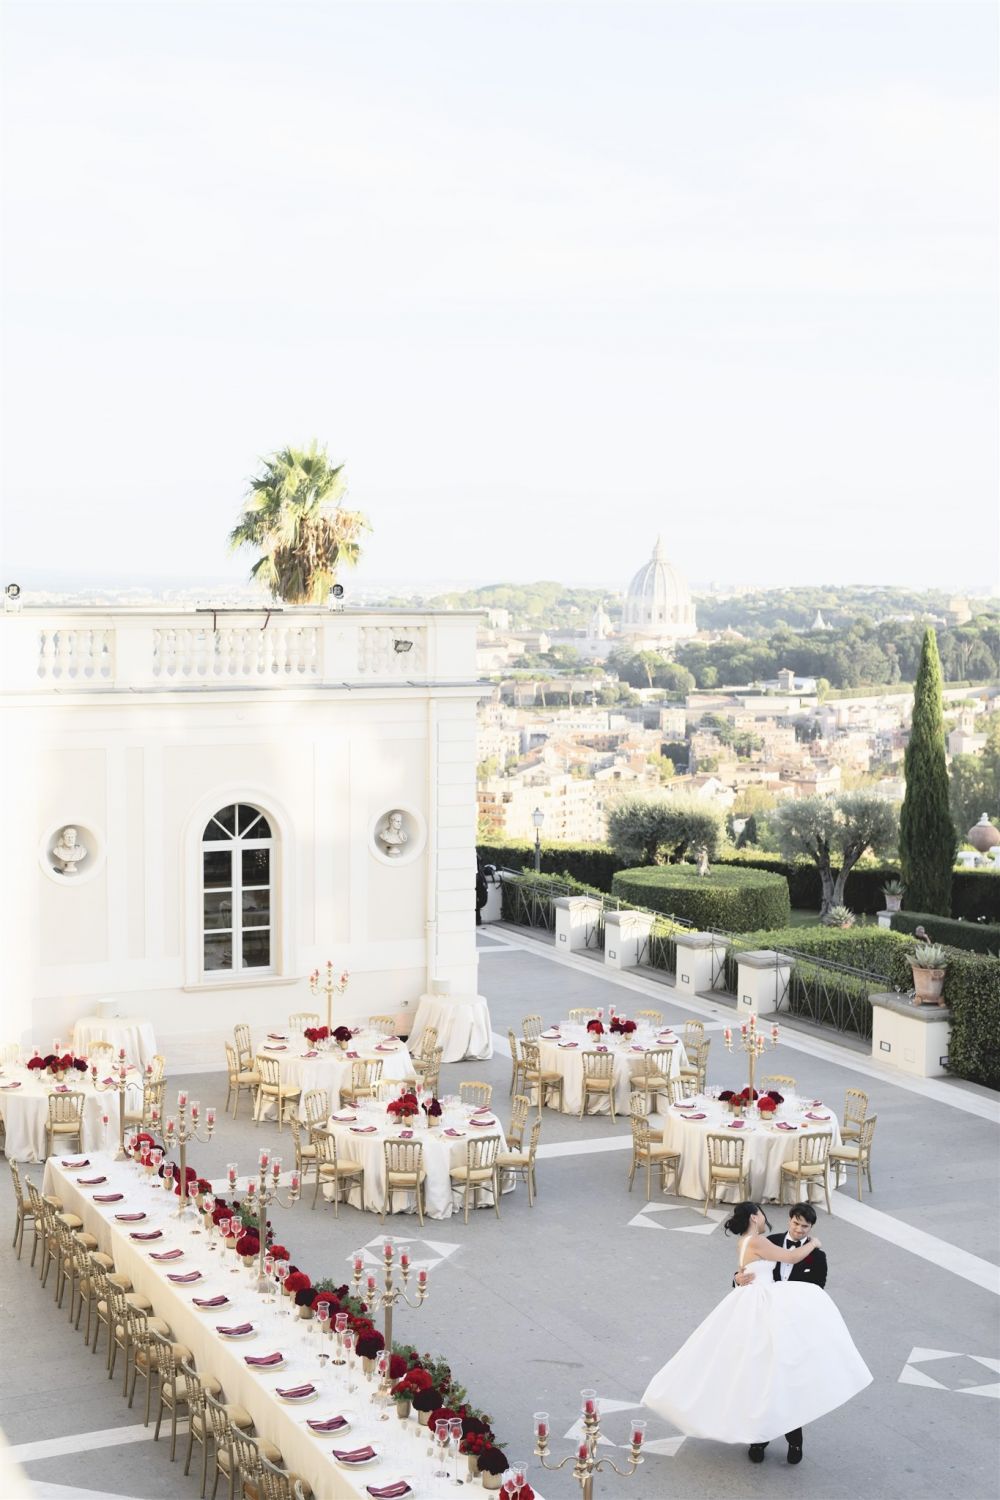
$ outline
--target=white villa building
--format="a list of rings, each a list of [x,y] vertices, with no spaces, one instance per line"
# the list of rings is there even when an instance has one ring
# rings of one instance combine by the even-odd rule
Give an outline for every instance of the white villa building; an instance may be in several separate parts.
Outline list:
[[[237,1021],[266,1026],[296,1010],[326,1010],[309,993],[308,975],[328,960],[351,976],[334,1014],[344,1021],[390,1010],[405,1027],[423,993],[475,998],[477,986],[475,935],[476,731],[475,613],[332,611],[307,607],[212,612],[32,608],[0,617],[4,834],[2,924],[4,1037],[47,1045],[105,1000],[151,1021],[163,1046],[185,1037],[218,1061],[217,1038]]]

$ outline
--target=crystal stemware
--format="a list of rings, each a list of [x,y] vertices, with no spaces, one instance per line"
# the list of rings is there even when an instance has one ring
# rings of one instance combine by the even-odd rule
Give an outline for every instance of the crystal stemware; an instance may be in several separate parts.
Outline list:
[[[449,1478],[447,1462],[450,1443],[450,1425],[448,1419],[440,1419],[435,1423],[434,1432],[434,1448],[437,1465],[433,1471],[433,1478],[446,1480]]]

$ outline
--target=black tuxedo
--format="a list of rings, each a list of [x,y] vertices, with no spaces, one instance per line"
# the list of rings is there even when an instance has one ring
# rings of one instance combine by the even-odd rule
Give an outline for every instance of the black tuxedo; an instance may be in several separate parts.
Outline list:
[[[792,1266],[788,1279],[805,1282],[821,1287],[825,1287],[828,1268],[825,1252],[821,1249],[814,1249],[811,1254]],[[779,1248],[784,1248],[787,1233],[782,1231],[768,1235],[768,1240]],[[781,1262],[774,1262],[773,1278],[776,1282],[781,1280]]]

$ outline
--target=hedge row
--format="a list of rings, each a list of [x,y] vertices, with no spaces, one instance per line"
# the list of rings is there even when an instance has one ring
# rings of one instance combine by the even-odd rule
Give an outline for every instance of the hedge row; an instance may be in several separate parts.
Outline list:
[[[692,865],[639,867],[615,873],[612,886],[613,894],[633,903],[690,921],[700,928],[719,928],[731,932],[740,932],[766,925],[783,925],[789,920],[790,907],[787,881],[781,876],[750,869],[739,870],[714,867],[707,876],[700,876]]]
[[[885,976],[891,987],[909,991],[912,987],[912,975],[906,956],[913,949],[913,943],[902,934],[872,926],[845,929],[821,927],[785,927],[775,930],[759,930],[741,934],[739,947],[744,948],[789,950],[832,963]]]
[[[1000,958],[964,952],[953,952],[950,956],[944,983],[944,997],[951,1010],[951,1029],[948,1062],[949,1071],[967,1080],[995,1089],[1000,1089]]]
[[[892,915],[892,930],[911,935],[917,926],[923,926],[932,940],[955,948],[985,954],[1000,955],[1000,925],[943,918],[935,915],[901,911]]]
[[[566,874],[607,894],[611,891],[613,876],[621,863],[608,846],[601,844],[578,844],[547,842],[542,845],[541,865],[543,873],[560,876]],[[527,840],[513,840],[502,844],[479,844],[476,851],[483,862],[515,870],[526,869],[534,873],[534,844]]]

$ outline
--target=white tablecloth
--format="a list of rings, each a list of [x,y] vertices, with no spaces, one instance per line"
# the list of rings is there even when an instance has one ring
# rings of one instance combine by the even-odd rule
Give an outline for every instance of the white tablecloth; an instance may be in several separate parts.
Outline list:
[[[749,1169],[749,1192],[754,1199],[775,1201],[780,1197],[781,1162],[795,1159],[803,1132],[832,1132],[834,1147],[840,1144],[839,1122],[834,1111],[825,1105],[812,1109],[809,1103],[788,1097],[777,1113],[775,1123],[767,1123],[750,1116],[741,1127],[732,1128],[733,1115],[715,1100],[700,1098],[694,1110],[671,1108],[664,1114],[650,1116],[651,1127],[663,1130],[664,1144],[682,1153],[678,1195],[704,1201],[708,1183],[708,1163],[706,1137],[710,1132],[745,1136],[746,1140],[744,1160]],[[738,1201],[737,1188],[719,1188],[722,1201]],[[807,1111],[819,1116],[830,1116],[826,1121],[805,1119]],[[778,1121],[797,1126],[793,1131],[777,1129]],[[684,1119],[691,1114],[705,1114],[705,1119]]]
[[[556,1071],[563,1077],[562,1112],[579,1115],[583,1097],[583,1053],[606,1046],[614,1057],[613,1070],[616,1114],[629,1115],[632,1073],[645,1068],[644,1054],[646,1050],[666,1050],[669,1054],[669,1076],[676,1077],[682,1067],[687,1066],[685,1048],[678,1037],[670,1041],[667,1032],[662,1043],[644,1029],[636,1031],[629,1040],[621,1040],[606,1031],[603,1036],[596,1038],[587,1033],[584,1025],[560,1024],[558,1039],[542,1036],[539,1040],[542,1071]],[[592,1094],[588,1102],[588,1114],[610,1113],[608,1098]]]
[[[56,1088],[55,1081],[47,1075],[40,1075],[22,1065],[6,1066],[0,1074],[0,1116],[4,1121],[6,1137],[5,1153],[9,1159],[28,1162],[44,1161],[46,1154],[46,1129],[49,1117],[49,1098]],[[82,1091],[85,1096],[83,1115],[83,1149],[88,1152],[117,1148],[119,1129],[119,1102],[117,1090],[95,1091],[89,1075],[73,1073],[65,1081],[71,1091]],[[136,1082],[130,1081],[126,1091],[126,1108],[137,1111],[142,1106],[142,1085],[136,1072]],[[106,1128],[101,1122],[104,1112],[110,1117]],[[111,1076],[103,1072],[99,1077]]]
[[[315,1323],[285,1316],[250,1289],[248,1270],[233,1274],[222,1267],[220,1250],[209,1252],[205,1232],[195,1235],[169,1216],[177,1198],[139,1182],[130,1166],[91,1156],[91,1164],[109,1177],[97,1192],[123,1191],[125,1200],[110,1206],[100,1206],[53,1157],[45,1164],[44,1191],[58,1195],[67,1211],[78,1213],[103,1250],[113,1255],[117,1270],[130,1277],[135,1291],[151,1300],[156,1314],[167,1319],[176,1338],[191,1347],[197,1369],[221,1380],[226,1400],[246,1406],[254,1419],[257,1436],[278,1446],[288,1467],[305,1478],[318,1500],[367,1500],[365,1485],[386,1486],[405,1476],[411,1482],[414,1500],[440,1500],[442,1482],[432,1478],[433,1462],[426,1458],[427,1434],[410,1422],[401,1424],[391,1408],[389,1421],[380,1422],[369,1400],[369,1387],[358,1369],[354,1394],[346,1392],[346,1376],[331,1367],[322,1376],[314,1345]],[[128,1238],[131,1227],[114,1223],[114,1213],[140,1209],[148,1213],[139,1230],[163,1227],[165,1237],[145,1246]],[[368,1443],[381,1454],[379,1460],[356,1471],[342,1470],[331,1456],[331,1448],[355,1449]],[[322,1419],[338,1414],[350,1415],[351,1427],[339,1438],[314,1436],[305,1425],[307,1418]],[[320,1388],[320,1399],[297,1405],[282,1404],[275,1387],[292,1388],[309,1380]],[[287,1360],[280,1372],[252,1370],[243,1362],[246,1355],[264,1356],[278,1350]],[[227,1343],[216,1332],[217,1325],[235,1325],[251,1321],[258,1331],[255,1338]],[[231,1299],[223,1309],[200,1311],[193,1306],[192,1297],[209,1298],[221,1292]],[[177,1286],[166,1280],[168,1272],[183,1273],[198,1269],[205,1274],[195,1285]],[[151,1261],[149,1251],[183,1247],[183,1258],[161,1264]],[[294,1243],[294,1220],[281,1230],[286,1242]]]
[[[72,1047],[78,1056],[88,1056],[90,1044],[94,1041],[106,1041],[112,1044],[117,1055],[119,1049],[124,1047],[129,1061],[144,1069],[157,1052],[155,1034],[150,1022],[139,1018],[117,1017],[108,1021],[99,1017],[89,1016],[77,1021],[72,1033]]]
[[[346,1052],[335,1046],[331,1051],[317,1051],[305,1043],[305,1051],[297,1035],[289,1034],[286,1042],[263,1043],[257,1050],[259,1056],[275,1059],[279,1062],[280,1079],[284,1086],[301,1088],[303,1094],[314,1089],[325,1089],[328,1093],[332,1110],[339,1107],[340,1089],[350,1085],[354,1060],[381,1060],[383,1079],[391,1081],[414,1080],[416,1076],[411,1056],[405,1044],[397,1039],[387,1039],[372,1033],[358,1035]],[[265,1104],[261,1116],[274,1112],[274,1104]],[[348,1054],[357,1052],[357,1059]]]
[[[466,1164],[468,1143],[473,1137],[498,1135],[501,1140],[500,1151],[506,1150],[506,1136],[495,1113],[477,1116],[491,1124],[474,1127],[469,1124],[473,1110],[464,1106],[451,1106],[445,1110],[439,1127],[432,1130],[417,1125],[412,1139],[423,1143],[423,1161],[427,1174],[424,1186],[424,1212],[427,1217],[441,1220],[461,1210],[461,1198],[453,1199],[450,1169]],[[390,1122],[383,1107],[356,1110],[355,1124],[332,1117],[327,1126],[335,1141],[338,1158],[359,1161],[364,1169],[364,1209],[378,1213],[382,1212],[385,1179],[384,1141],[399,1137],[399,1126]],[[399,1192],[393,1195],[393,1212],[416,1213],[415,1194]],[[348,1200],[356,1207],[361,1207],[359,1188],[354,1186]],[[480,1205],[492,1209],[492,1199],[487,1191],[480,1195]],[[512,1190],[515,1179],[508,1172],[502,1187],[503,1192]],[[362,1127],[376,1124],[376,1132],[369,1134],[357,1133]],[[446,1128],[461,1132],[458,1137],[448,1137],[443,1133]]]
[[[434,1028],[437,1032],[437,1045],[443,1049],[442,1060],[445,1064],[465,1059],[486,1060],[493,1055],[492,1027],[487,1002],[482,996],[460,999],[447,996],[425,995],[420,999],[408,1039],[411,1051],[415,1052],[426,1028]]]

